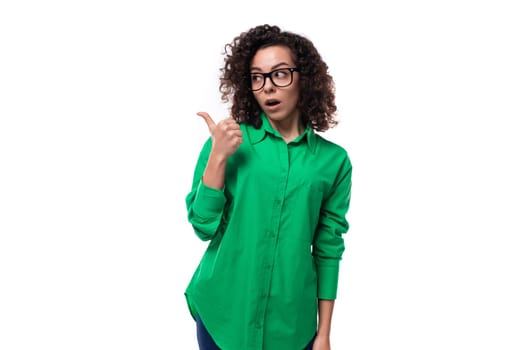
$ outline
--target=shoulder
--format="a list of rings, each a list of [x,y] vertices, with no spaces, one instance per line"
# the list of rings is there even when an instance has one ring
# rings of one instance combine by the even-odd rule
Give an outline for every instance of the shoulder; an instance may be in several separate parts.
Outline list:
[[[201,151],[202,152],[209,152],[211,148],[212,144],[212,137],[210,136],[208,136],[202,144]]]
[[[210,135],[202,144],[199,154],[199,161],[202,161],[207,160],[207,156],[208,157],[211,150],[212,143],[212,139]]]
[[[258,128],[256,127],[252,124],[245,121],[241,121],[243,122],[239,122],[238,124],[241,130],[245,131],[248,130],[252,131],[253,130],[259,130],[262,128],[260,127]]]
[[[315,133],[317,144],[317,150],[318,155],[323,157],[325,156],[342,160],[346,160],[350,163],[350,158],[347,150],[342,146],[324,137],[317,133]]]

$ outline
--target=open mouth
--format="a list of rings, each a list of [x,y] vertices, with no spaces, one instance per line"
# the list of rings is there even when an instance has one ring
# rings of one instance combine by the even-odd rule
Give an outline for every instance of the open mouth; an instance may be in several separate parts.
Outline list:
[[[265,105],[269,107],[273,107],[278,105],[279,103],[280,105],[280,101],[278,100],[272,99],[268,99],[270,100],[265,101]]]

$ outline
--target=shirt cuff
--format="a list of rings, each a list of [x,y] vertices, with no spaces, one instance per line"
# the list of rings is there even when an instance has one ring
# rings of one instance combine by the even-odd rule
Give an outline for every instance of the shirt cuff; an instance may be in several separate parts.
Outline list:
[[[318,290],[318,299],[335,300],[337,295],[338,282],[339,270],[339,260],[323,260],[319,259],[317,264]]]
[[[208,217],[217,215],[222,213],[226,200],[223,190],[219,190],[205,185],[201,180],[198,185],[193,205],[193,209],[196,214],[201,217]]]

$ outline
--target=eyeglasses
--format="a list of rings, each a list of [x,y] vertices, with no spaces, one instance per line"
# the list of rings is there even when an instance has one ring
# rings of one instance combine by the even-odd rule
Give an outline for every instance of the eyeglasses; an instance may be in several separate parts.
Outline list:
[[[273,85],[279,87],[285,87],[291,85],[293,81],[293,72],[299,72],[299,68],[280,68],[267,73],[250,73],[251,89],[253,91],[257,91],[261,90],[264,86],[266,81],[266,78],[270,78]]]

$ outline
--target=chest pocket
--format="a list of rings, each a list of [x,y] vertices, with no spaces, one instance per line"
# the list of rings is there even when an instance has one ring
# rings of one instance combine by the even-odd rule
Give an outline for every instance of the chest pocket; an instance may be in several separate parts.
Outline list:
[[[314,182],[305,181],[289,189],[286,194],[285,203],[282,220],[284,232],[280,236],[309,242],[311,243],[316,229],[322,208],[324,193],[322,185]]]

